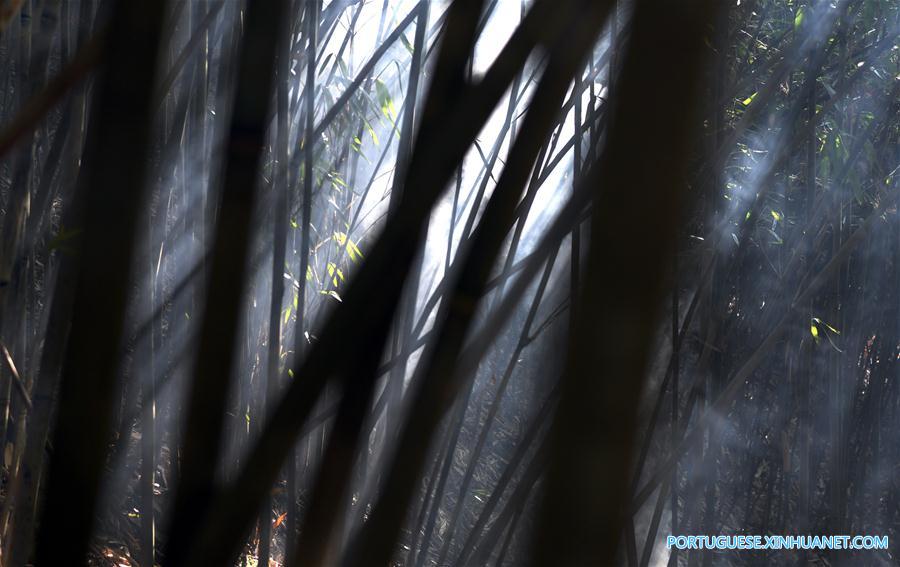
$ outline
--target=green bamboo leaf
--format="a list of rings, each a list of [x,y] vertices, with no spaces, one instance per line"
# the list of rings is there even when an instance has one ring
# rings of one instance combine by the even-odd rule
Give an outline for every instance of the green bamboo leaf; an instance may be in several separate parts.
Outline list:
[[[805,18],[805,7],[801,6],[797,11],[794,20],[794,27],[795,31],[799,29],[803,23]]]

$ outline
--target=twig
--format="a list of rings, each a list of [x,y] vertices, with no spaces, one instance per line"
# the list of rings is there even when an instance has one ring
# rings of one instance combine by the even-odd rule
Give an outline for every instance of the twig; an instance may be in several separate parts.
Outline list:
[[[0,342],[0,348],[2,348],[4,359],[13,377],[13,380],[26,405],[29,410],[32,408],[32,402],[28,393],[27,389],[22,381],[11,355],[4,343]]]

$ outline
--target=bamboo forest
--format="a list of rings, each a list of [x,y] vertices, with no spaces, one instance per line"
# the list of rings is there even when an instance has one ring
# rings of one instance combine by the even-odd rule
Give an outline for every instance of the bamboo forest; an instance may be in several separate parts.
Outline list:
[[[0,0],[0,567],[533,567],[888,566],[900,564],[900,4],[890,0]]]

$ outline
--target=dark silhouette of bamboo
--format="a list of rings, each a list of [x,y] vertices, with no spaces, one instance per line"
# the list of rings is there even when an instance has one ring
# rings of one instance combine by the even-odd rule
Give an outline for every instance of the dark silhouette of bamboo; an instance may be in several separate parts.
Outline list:
[[[315,142],[321,135],[314,130],[315,120],[315,58],[317,42],[317,24],[321,10],[317,2],[307,0],[304,13],[306,44],[306,83],[304,88],[305,124],[303,140],[303,180],[301,224],[299,278],[301,282],[298,294],[294,343],[294,356],[299,362],[308,351],[306,329],[309,325],[307,311],[307,295],[310,246],[310,235],[313,193],[313,170]],[[286,564],[290,565],[296,562],[296,542],[299,526],[299,509],[296,504],[297,488],[296,476],[297,472],[296,454],[292,449],[288,454],[289,483],[288,488],[289,515],[285,543]],[[304,375],[295,373],[295,377]]]
[[[276,98],[277,112],[275,146],[276,162],[272,185],[274,196],[271,212],[273,218],[273,246],[267,354],[267,370],[262,419],[265,415],[265,408],[274,401],[281,382],[280,368],[282,303],[284,292],[284,276],[288,230],[288,191],[291,186],[290,173],[285,166],[288,161],[288,145],[289,123],[288,93],[290,72],[289,40],[291,18],[284,17],[279,35],[282,42],[278,55]],[[270,563],[272,526],[271,516],[272,500],[268,494],[262,504],[259,523],[260,545],[258,560],[264,567]]]
[[[601,3],[591,7],[572,28],[566,40],[555,46],[542,79],[534,94],[521,131],[514,143],[504,169],[475,232],[465,262],[450,270],[459,270],[452,294],[446,298],[437,316],[436,335],[433,343],[427,347],[412,382],[416,390],[412,395],[409,417],[397,444],[398,452],[388,469],[384,491],[374,508],[370,520],[349,552],[346,565],[383,565],[390,560],[395,538],[400,528],[433,432],[461,386],[461,379],[454,375],[456,362],[494,259],[513,220],[519,195],[537,156],[544,138],[556,115],[555,110],[561,102],[576,67],[591,45],[605,16],[607,4]],[[573,5],[571,15],[578,11],[579,5]]]
[[[162,320],[153,325],[149,334],[149,360],[145,371],[136,372],[140,385],[141,420],[140,427],[140,526],[139,530],[140,543],[139,558],[141,565],[155,565],[155,526],[154,493],[156,429],[156,362],[157,346]],[[147,285],[149,289],[146,295],[147,311],[152,310],[157,301],[158,289],[158,271],[155,267],[155,243],[154,216],[149,207],[146,212],[148,240],[146,252]],[[127,434],[123,427],[118,433],[120,444],[124,444],[123,439],[131,436],[129,429]],[[167,214],[163,209],[160,216]]]
[[[715,8],[709,1],[684,4],[638,2],[633,16],[631,42],[622,63],[607,146],[599,165],[606,190],[595,198],[586,282],[580,307],[581,317],[571,348],[571,358],[564,375],[562,399],[554,427],[552,457],[534,564],[543,565],[610,564],[614,555],[626,508],[626,490],[635,415],[654,321],[652,308],[657,302],[666,242],[671,240],[687,154],[686,147],[691,127],[691,107],[702,67],[703,44],[699,37]],[[655,80],[677,90],[687,106],[676,118],[648,101]],[[638,231],[624,219],[643,202],[645,190],[659,195],[648,225],[654,229]],[[650,135],[662,123],[668,124],[664,146],[671,150],[660,153],[649,148],[661,141]],[[647,156],[650,151],[659,163],[636,165],[634,156]],[[654,69],[653,80],[648,79],[647,69]]]
[[[221,440],[227,388],[223,386],[230,382],[233,359],[229,354],[234,346],[245,274],[250,226],[250,213],[254,208],[256,179],[260,152],[263,147],[269,99],[273,81],[279,22],[285,16],[287,2],[253,3],[247,9],[238,66],[237,88],[231,123],[223,185],[217,216],[205,310],[201,325],[196,366],[187,403],[182,467],[171,517],[166,563],[173,566],[183,564],[197,523],[194,516],[204,517],[211,499]]]
[[[403,118],[394,171],[394,178],[388,205],[388,223],[396,213],[404,190],[403,182],[413,143],[414,124],[419,88],[419,78],[424,64],[426,35],[429,11],[429,1],[423,0],[417,6],[416,32],[412,58],[409,71],[409,80],[405,97]],[[415,339],[412,329],[424,258],[424,249],[418,251],[406,281],[405,297],[399,306],[393,329],[393,335],[390,345],[393,350],[400,358],[399,363],[395,364],[386,385],[390,394],[385,414],[385,431],[388,438],[392,438],[396,432],[392,418],[399,409],[403,394],[403,383],[406,372],[406,358],[410,352],[405,345]],[[427,234],[430,221],[427,220],[422,232]]]
[[[94,123],[85,187],[85,224],[69,341],[63,366],[59,408],[47,490],[47,506],[42,517],[37,549],[37,565],[79,564],[84,561],[104,460],[119,352],[134,231],[140,201],[151,112],[151,96],[158,45],[163,19],[163,4],[116,4],[106,46],[107,62],[97,93],[97,107],[105,109]],[[132,191],[121,191],[122,185],[133,187]],[[97,285],[101,277],[109,287]]]

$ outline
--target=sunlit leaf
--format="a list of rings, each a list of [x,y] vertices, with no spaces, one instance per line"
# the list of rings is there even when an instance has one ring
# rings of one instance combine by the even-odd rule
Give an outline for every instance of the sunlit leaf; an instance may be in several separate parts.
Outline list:
[[[320,294],[329,296],[338,301],[338,302],[342,302],[342,300],[340,296],[336,291],[332,290],[327,290],[329,291],[321,290]]]
[[[379,140],[374,130],[371,126],[368,121],[364,119],[363,121],[364,125],[372,139],[375,146],[379,146]]]
[[[405,48],[406,48],[411,55],[414,54],[414,48],[405,35],[406,34],[401,34],[400,39]]]
[[[800,28],[804,21],[805,17],[805,7],[801,6],[797,11],[794,20],[794,29],[796,30]]]
[[[818,318],[813,318],[813,321],[817,324],[821,325],[825,327],[830,331],[835,334],[840,335],[840,331],[835,328],[834,327]]]
[[[334,232],[333,237],[338,246],[342,247],[346,246],[347,253],[351,260],[355,263],[358,258],[364,257],[361,251],[352,239],[348,239],[346,233],[340,232]]]
[[[337,267],[335,263],[329,262],[327,266],[328,275],[334,277],[336,274],[341,280],[345,280],[342,271]]]
[[[385,84],[381,80],[376,79],[375,84],[378,103],[385,117],[393,121],[396,115],[391,95]]]

